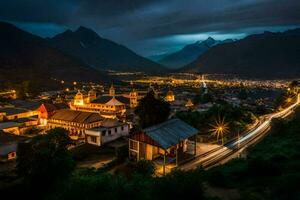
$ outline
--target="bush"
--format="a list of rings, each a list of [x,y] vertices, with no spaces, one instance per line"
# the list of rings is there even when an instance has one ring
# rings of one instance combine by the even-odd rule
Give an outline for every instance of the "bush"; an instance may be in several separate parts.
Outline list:
[[[277,163],[273,162],[270,160],[263,160],[262,158],[258,157],[259,158],[254,158],[248,161],[248,169],[249,175],[256,177],[276,176],[281,175],[282,171]]]
[[[148,160],[142,160],[138,161],[134,166],[134,169],[135,173],[140,174],[138,175],[150,176],[154,175],[155,171],[155,166],[153,162]]]
[[[207,179],[210,185],[218,187],[226,187],[228,186],[228,182],[226,177],[225,177],[224,173],[219,170],[213,170],[212,172],[208,173],[208,175]]]
[[[64,129],[59,128],[53,129],[48,132],[47,135],[37,136],[33,138],[30,142],[20,143],[17,150],[18,157],[17,158],[17,171],[19,176],[24,177],[31,187],[33,186],[40,187],[40,192],[53,182],[64,177],[66,177],[71,173],[75,166],[75,162],[74,162],[70,153],[67,148],[71,143],[71,141]],[[40,184],[42,179],[44,184],[40,185]]]

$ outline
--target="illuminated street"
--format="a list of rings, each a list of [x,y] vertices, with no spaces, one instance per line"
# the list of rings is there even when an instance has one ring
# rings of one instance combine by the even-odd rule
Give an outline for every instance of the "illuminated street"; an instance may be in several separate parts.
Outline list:
[[[237,139],[228,143],[223,146],[218,147],[209,151],[204,154],[197,155],[197,158],[194,160],[181,166],[180,165],[180,169],[185,170],[189,170],[193,169],[197,167],[203,167],[204,169],[208,169],[217,165],[222,164],[231,159],[236,157],[249,147],[257,142],[263,138],[267,134],[270,127],[271,120],[274,118],[285,118],[289,116],[295,108],[299,105],[300,101],[300,96],[298,93],[296,102],[292,105],[279,112],[264,116],[262,116],[260,121],[258,125],[251,130],[246,133],[242,135]]]

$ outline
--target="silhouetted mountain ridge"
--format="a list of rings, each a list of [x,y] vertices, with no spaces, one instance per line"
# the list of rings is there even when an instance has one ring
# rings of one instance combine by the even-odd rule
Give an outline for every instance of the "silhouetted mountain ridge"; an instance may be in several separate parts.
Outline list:
[[[230,43],[218,45],[213,47],[199,57],[193,62],[182,69],[183,71],[207,73],[238,74],[237,75],[248,77],[265,78],[283,78],[300,77],[300,29],[296,29],[278,33],[266,32],[260,34],[250,35],[243,39]]]
[[[68,81],[95,81],[93,80],[102,81],[108,80],[110,79],[96,70],[90,67],[78,59],[68,55],[50,46],[46,40],[42,38],[22,30],[11,24],[4,22],[0,22],[0,80],[9,83],[9,82],[16,83],[26,80],[39,82],[40,87],[51,85],[53,79],[59,79]]]
[[[51,45],[59,49],[67,54],[78,58],[82,60],[87,64],[97,69],[104,70],[139,71],[152,72],[158,72],[166,70],[160,65],[143,57],[138,55],[134,52],[126,47],[109,40],[101,37],[94,31],[90,29],[81,26],[75,31],[68,30],[49,39],[48,40]]]
[[[159,63],[160,63],[170,68],[174,69],[179,68],[194,61],[197,57],[201,55],[209,49],[214,46],[219,44],[231,42],[233,41],[232,39],[228,39],[223,41],[216,40],[209,36],[206,40],[202,41],[198,41],[192,44],[187,45],[180,50],[174,53],[168,55],[160,60]]]

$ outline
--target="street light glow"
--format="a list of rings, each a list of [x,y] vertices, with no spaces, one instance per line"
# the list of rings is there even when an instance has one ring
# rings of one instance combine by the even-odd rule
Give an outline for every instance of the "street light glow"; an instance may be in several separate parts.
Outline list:
[[[217,136],[217,142],[221,136],[222,144],[223,146],[224,142],[224,137],[222,136],[228,132],[229,126],[228,128],[228,123],[225,123],[224,118],[222,120],[220,119],[216,120],[215,124],[211,125],[212,127],[213,128],[209,131],[211,131],[213,135]]]

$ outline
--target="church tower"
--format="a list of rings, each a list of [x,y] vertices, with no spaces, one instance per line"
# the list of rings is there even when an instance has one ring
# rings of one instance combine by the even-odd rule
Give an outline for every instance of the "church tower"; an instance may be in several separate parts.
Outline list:
[[[115,89],[113,85],[114,84],[112,84],[109,90],[109,96],[115,96]]]
[[[169,92],[168,90],[167,94],[165,98],[165,101],[170,102],[174,102],[175,100],[175,96],[173,92],[173,90],[172,92],[169,88]]]
[[[55,100],[54,99],[54,103],[58,104],[63,103],[63,101],[62,97],[58,94]]]
[[[88,103],[90,103],[97,98],[96,93],[92,88],[88,93]]]
[[[78,91],[74,98],[74,105],[76,106],[80,106],[84,105],[84,102],[83,95],[80,91],[79,89]]]
[[[135,108],[138,104],[138,93],[133,89],[130,93],[130,108]]]

